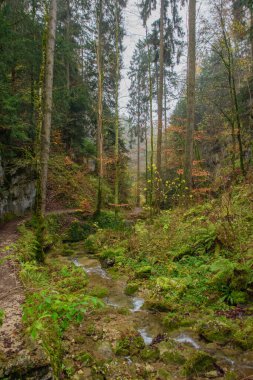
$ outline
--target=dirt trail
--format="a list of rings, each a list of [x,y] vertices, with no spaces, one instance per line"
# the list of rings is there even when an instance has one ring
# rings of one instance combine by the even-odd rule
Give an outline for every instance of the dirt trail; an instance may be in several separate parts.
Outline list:
[[[0,379],[9,376],[10,379],[19,379],[18,373],[25,377],[29,375],[31,379],[51,379],[49,366],[48,362],[38,347],[28,339],[24,331],[22,323],[22,304],[25,298],[25,291],[18,277],[18,269],[16,259],[11,255],[14,253],[13,244],[17,240],[18,234],[17,229],[22,220],[21,219],[9,222],[0,227],[0,307],[4,312],[4,318],[2,326],[0,328]]]

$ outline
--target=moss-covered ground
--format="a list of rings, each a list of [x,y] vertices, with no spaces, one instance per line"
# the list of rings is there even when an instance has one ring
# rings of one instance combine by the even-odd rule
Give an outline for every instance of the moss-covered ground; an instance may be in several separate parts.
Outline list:
[[[16,247],[21,265],[20,276],[27,291],[26,301],[24,305],[24,321],[30,334],[41,343],[51,361],[56,378],[77,379],[170,379],[202,378],[239,379],[253,374],[249,364],[252,360],[253,340],[253,307],[252,303],[253,285],[253,195],[252,186],[243,184],[217,198],[194,206],[184,207],[162,212],[151,220],[143,218],[134,224],[121,218],[115,219],[113,212],[103,212],[99,217],[86,219],[79,215],[64,220],[64,216],[50,217],[48,221],[48,239],[50,248],[45,265],[36,264],[33,256],[35,240],[32,221],[21,228],[21,238]],[[141,313],[134,313],[127,307],[114,307],[105,304],[113,289],[120,288],[125,297],[142,297],[145,301]],[[97,280],[86,274],[82,267],[75,267],[70,259],[84,257],[98,261],[107,272],[109,280]],[[137,327],[140,319],[149,323],[153,319],[161,325],[160,333],[153,337],[152,345],[146,345]],[[198,344],[197,348],[184,338],[174,339],[187,333]],[[238,368],[233,369],[229,361],[236,357]]]

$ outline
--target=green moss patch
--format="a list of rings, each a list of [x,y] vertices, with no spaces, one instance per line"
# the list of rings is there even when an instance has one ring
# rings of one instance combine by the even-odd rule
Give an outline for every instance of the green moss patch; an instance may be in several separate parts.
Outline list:
[[[206,353],[201,351],[197,351],[192,354],[192,355],[187,361],[184,366],[183,369],[183,374],[187,376],[198,375],[202,375],[209,371],[210,371],[214,369],[215,359]]]

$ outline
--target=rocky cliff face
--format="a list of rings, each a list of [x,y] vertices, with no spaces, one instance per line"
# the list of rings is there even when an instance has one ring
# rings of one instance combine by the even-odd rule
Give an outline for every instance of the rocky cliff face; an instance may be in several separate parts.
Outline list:
[[[0,156],[0,219],[2,219],[9,214],[22,215],[33,207],[35,200],[36,188],[36,184],[34,172],[31,167],[27,165],[22,167],[17,165],[5,166],[2,162]]]

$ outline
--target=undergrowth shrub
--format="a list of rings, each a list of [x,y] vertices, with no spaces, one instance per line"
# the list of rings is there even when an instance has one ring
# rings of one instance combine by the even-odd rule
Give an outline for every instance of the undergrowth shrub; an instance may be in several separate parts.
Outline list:
[[[101,307],[103,304],[97,298],[85,295],[81,297],[70,294],[62,294],[52,293],[48,290],[44,290],[29,296],[24,307],[24,314],[23,318],[33,339],[39,339],[42,343],[42,345],[50,360],[53,370],[55,378],[59,380],[62,368],[62,359],[63,353],[62,340],[63,334],[71,323],[80,323],[83,319],[84,315],[89,308],[94,307]]]
[[[23,262],[32,261],[36,259],[36,253],[38,249],[39,244],[36,237],[36,233],[31,229],[26,228],[24,224],[19,227],[20,237],[16,244],[16,249],[20,262]]]
[[[101,260],[112,259],[116,259],[117,261],[117,258],[124,256],[125,252],[125,248],[123,247],[116,247],[114,248],[108,248],[101,251],[99,256]]]
[[[62,279],[61,277],[57,283],[57,289],[61,289],[63,290],[67,288],[69,292],[76,292],[85,289],[88,283],[88,279],[82,268],[76,268],[73,275],[73,272],[68,275],[62,275],[63,271],[61,271],[61,275],[64,277]]]
[[[27,298],[23,308],[23,315],[24,321],[32,337],[39,340],[48,356],[54,372],[54,378],[59,380],[61,375],[63,352],[62,345],[63,335],[70,324],[80,323],[82,320],[86,311],[93,308],[102,307],[103,303],[97,298],[87,294],[86,288],[88,281],[87,276],[81,268],[76,268],[73,264],[64,265],[58,260],[47,259],[46,265],[40,265],[35,261],[37,244],[35,233],[31,230],[23,226],[21,228],[21,237],[18,242],[16,247],[21,265],[20,274],[21,279],[28,292]]]
[[[178,251],[176,246],[175,249],[175,256],[174,260],[177,261],[181,259],[185,256],[191,256],[193,255],[198,256],[203,255],[212,251],[215,247],[215,243],[217,238],[216,233],[216,229],[214,225],[210,224],[204,228],[197,228],[194,234],[187,243],[180,247]]]
[[[22,281],[25,285],[28,288],[32,286],[35,287],[47,286],[49,278],[46,270],[42,266],[38,266],[36,262],[34,261],[28,261],[30,262],[26,262],[22,263],[20,272],[19,273],[20,277]]]
[[[23,309],[23,318],[33,339],[40,340],[45,351],[49,357],[54,373],[55,378],[59,380],[61,371],[63,354],[62,343],[63,335],[70,324],[80,323],[83,319],[85,313],[92,308],[102,307],[103,303],[98,298],[85,294],[85,287],[87,284],[87,277],[81,268],[76,268],[73,266],[54,267],[52,262],[47,268],[36,267],[36,263],[25,263],[21,270],[21,277],[25,284],[29,284],[30,287],[43,289],[29,295]]]
[[[91,234],[94,232],[94,228],[89,224],[87,223],[83,223],[79,221],[76,221],[72,222],[69,228],[67,239],[72,242],[77,242],[85,239]]]
[[[111,211],[102,211],[100,214],[95,216],[94,219],[95,222],[99,228],[106,229],[112,229],[119,230],[125,227],[123,221],[119,215],[115,217],[115,213]]]
[[[212,274],[210,284],[214,286],[222,295],[221,299],[230,305],[236,305],[242,303],[246,303],[248,298],[247,293],[247,288],[252,282],[253,275],[253,271],[251,267],[245,264],[241,264],[237,262],[224,258],[219,258],[210,265],[210,270]]]
[[[84,243],[84,247],[86,252],[91,254],[96,253],[98,253],[103,250],[110,248],[116,248],[120,247],[122,249],[123,247],[127,248],[129,244],[128,240],[127,239],[129,235],[129,231],[122,230],[104,229],[98,228],[100,229],[97,229],[96,233],[91,235],[86,239]]]
[[[97,252],[100,246],[100,242],[99,239],[98,234],[95,234],[90,236],[85,240],[84,245],[85,251],[90,254],[93,254]]]

